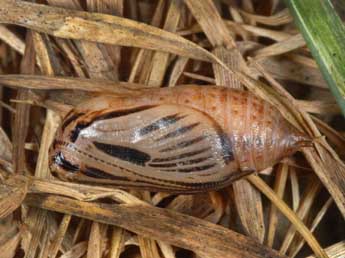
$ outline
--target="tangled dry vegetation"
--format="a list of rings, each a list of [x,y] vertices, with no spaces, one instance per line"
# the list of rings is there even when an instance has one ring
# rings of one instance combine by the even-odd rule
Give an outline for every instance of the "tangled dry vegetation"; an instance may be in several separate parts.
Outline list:
[[[1,107],[0,126],[0,179],[0,257],[5,258],[15,257],[70,258],[132,257],[155,258],[210,257],[214,258],[305,257],[345,257],[345,167],[343,161],[345,155],[344,120],[303,38],[294,25],[292,18],[282,1],[182,0],[55,0],[37,1],[44,5],[22,1],[0,0],[0,61]],[[192,195],[174,195],[141,191],[126,191],[98,186],[81,185],[53,180],[48,167],[48,149],[63,115],[82,100],[100,92],[122,93],[127,88],[174,86],[179,84],[220,85],[248,90],[274,104],[292,124],[315,139],[313,148],[303,148],[300,153],[283,161],[275,167],[244,179],[221,191]]]

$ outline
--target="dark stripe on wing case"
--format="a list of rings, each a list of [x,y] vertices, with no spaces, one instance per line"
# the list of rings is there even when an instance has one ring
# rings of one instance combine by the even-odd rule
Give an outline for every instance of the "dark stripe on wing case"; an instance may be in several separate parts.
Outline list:
[[[87,176],[95,178],[103,179],[118,180],[127,181],[129,180],[125,177],[115,176],[107,173],[99,169],[92,167],[90,167],[86,166],[85,170],[84,170],[81,172]]]
[[[162,168],[173,167],[182,166],[194,164],[200,163],[207,160],[212,158],[212,156],[206,156],[208,157],[203,157],[195,159],[188,160],[180,162],[172,163],[157,163],[159,164],[152,163],[154,164],[150,163],[149,166],[152,167]]]
[[[176,137],[185,133],[192,130],[193,129],[201,123],[197,122],[190,125],[183,127],[180,128],[161,137],[156,140],[157,141],[165,140],[169,138]]]
[[[185,117],[187,116],[178,116],[178,114],[173,114],[175,115],[170,115],[162,118],[145,127],[144,127],[139,130],[139,134],[142,136],[143,136],[152,132],[163,128],[173,124]]]
[[[200,150],[194,151],[183,153],[178,155],[165,158],[158,158],[151,161],[153,162],[163,162],[176,160],[185,158],[194,156],[205,152],[211,149],[211,147],[207,147]]]
[[[65,159],[65,158],[61,152],[59,152],[54,156],[53,160],[54,164],[58,165],[60,167],[69,172],[75,172],[79,171],[79,166],[71,163]]]
[[[93,142],[93,143],[97,149],[113,157],[126,161],[130,162],[137,165],[144,166],[146,162],[150,161],[151,157],[147,154],[141,151],[131,148],[123,146],[118,145],[114,145],[97,142]]]
[[[227,136],[225,132],[221,131],[218,135],[219,135],[221,143],[223,155],[223,158],[226,164],[230,163],[229,162],[234,160],[233,147],[232,143],[228,136]]]
[[[162,171],[173,172],[190,172],[201,171],[209,169],[214,167],[218,164],[215,163],[211,163],[213,164],[210,164],[202,166],[194,167],[183,169],[162,169]]]
[[[92,123],[78,123],[75,127],[71,132],[70,137],[71,142],[74,143],[77,139],[82,129],[86,128]]]
[[[74,114],[71,116],[70,117],[66,116],[67,117],[69,118],[67,118],[65,119],[61,127],[63,131],[71,122],[72,122],[81,116],[85,114],[83,113],[78,113]]]
[[[86,123],[85,122],[81,122],[76,125],[74,130],[72,130],[70,137],[71,142],[75,142],[77,139],[81,131],[82,130],[88,127],[93,123],[97,121],[105,120],[119,117],[124,116],[131,114],[149,109],[154,107],[156,106],[140,106],[142,107],[138,107],[130,109],[120,110],[108,112],[101,115],[97,114],[95,116],[92,120]]]
[[[157,106],[151,105],[147,105],[149,106],[142,106],[134,108],[128,109],[119,110],[108,112],[104,114],[100,115],[97,115],[91,122],[91,123],[97,121],[105,120],[119,117],[128,115],[146,110],[150,109]]]
[[[189,140],[183,141],[171,147],[160,150],[160,152],[166,152],[173,151],[178,149],[187,147],[192,145],[196,143],[198,143],[207,138],[205,137],[207,136],[200,136],[195,138],[191,140]]]

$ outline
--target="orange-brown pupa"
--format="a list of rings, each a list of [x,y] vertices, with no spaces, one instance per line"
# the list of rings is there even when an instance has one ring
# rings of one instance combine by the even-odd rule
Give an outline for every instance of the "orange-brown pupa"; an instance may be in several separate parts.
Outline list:
[[[90,183],[111,184],[123,187],[186,193],[190,193],[222,188],[237,179],[254,171],[259,171],[271,166],[297,151],[302,146],[310,145],[310,139],[298,131],[283,118],[276,108],[246,91],[239,91],[217,86],[191,86],[170,88],[150,89],[142,90],[132,94],[120,96],[106,95],[94,98],[79,105],[67,115],[60,128],[50,151],[52,169],[60,178]]]

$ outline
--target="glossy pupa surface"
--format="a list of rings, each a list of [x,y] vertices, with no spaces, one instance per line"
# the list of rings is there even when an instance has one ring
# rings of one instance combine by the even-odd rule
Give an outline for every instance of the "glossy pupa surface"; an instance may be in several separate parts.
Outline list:
[[[102,184],[111,184],[124,187],[187,193],[197,192],[221,188],[252,172],[261,170],[271,166],[295,152],[302,146],[309,145],[311,141],[287,122],[273,106],[250,93],[217,86],[200,87],[191,85],[172,88],[150,89],[126,95],[105,95],[94,98],[79,105],[67,115],[58,132],[50,153],[52,170],[63,179]]]

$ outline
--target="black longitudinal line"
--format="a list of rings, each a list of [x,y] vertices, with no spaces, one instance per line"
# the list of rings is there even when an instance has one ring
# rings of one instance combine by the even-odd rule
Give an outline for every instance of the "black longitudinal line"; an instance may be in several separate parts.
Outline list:
[[[172,181],[173,180],[160,179],[148,176],[143,175],[119,166],[118,165],[95,157],[79,149],[73,144],[72,144],[65,142],[60,142],[58,143],[62,145],[73,150],[82,154],[91,159],[95,160],[96,162],[100,162],[115,168],[126,171],[139,177],[145,178],[149,180],[156,181],[155,183],[152,183],[153,187],[157,187],[157,185],[161,185],[165,187],[164,183],[174,185],[173,187],[179,187],[192,191],[198,189],[211,188],[215,188],[223,184],[228,181],[229,177],[229,176],[225,177],[223,180],[219,181],[213,181],[201,183],[191,183]],[[181,189],[178,190],[182,191]]]
[[[85,114],[86,113],[77,113],[70,116],[71,117],[65,116],[67,117],[64,121],[61,127],[62,130],[64,130],[68,125],[81,116]]]
[[[128,180],[128,178],[119,176],[117,176],[104,172],[104,171],[97,168],[86,166],[85,169],[81,170],[82,173],[87,176],[90,177],[102,179],[108,179],[118,181],[124,180],[124,181]]]
[[[144,105],[146,106],[141,106],[133,108],[128,109],[124,109],[112,111],[107,112],[101,115],[96,116],[91,122],[92,123],[98,121],[111,119],[120,117],[125,116],[143,111],[156,107],[156,105]]]
[[[157,139],[156,141],[160,141],[175,137],[182,135],[187,132],[192,130],[201,123],[199,122],[195,122],[197,123],[190,124],[190,125],[179,128],[178,129],[163,136]]]
[[[128,147],[119,145],[115,145],[97,142],[93,142],[93,143],[97,149],[113,157],[126,161],[130,162],[136,165],[145,166],[146,162],[150,161],[151,159],[150,155],[144,152]]]
[[[162,118],[140,129],[139,132],[140,135],[143,136],[160,129],[165,128],[169,126],[186,117],[187,115],[182,116],[178,116],[178,113],[171,115]]]
[[[152,191],[160,191],[164,190],[170,192],[179,192],[188,193],[192,191],[192,190],[193,189],[179,186],[174,186],[170,184],[166,184],[154,183],[151,182],[138,180],[136,179],[132,181],[128,180],[127,178],[123,180],[112,180],[100,178],[91,178],[93,179],[87,181],[88,184],[94,184],[98,185],[101,184],[112,185],[116,186],[120,188],[133,188]],[[82,179],[79,181],[83,181]]]
[[[214,167],[218,164],[215,163],[211,163],[213,164],[210,164],[202,166],[198,166],[189,168],[181,169],[162,169],[162,171],[173,172],[193,172],[206,170]]]
[[[71,132],[70,137],[70,141],[74,143],[77,139],[82,129],[86,128],[92,123],[87,123],[81,122],[80,124],[79,122]]]
[[[74,164],[73,164],[67,160],[66,159],[62,153],[63,152],[58,152],[53,158],[53,162],[60,167],[69,172],[74,172],[72,173],[79,171],[79,166]]]
[[[199,150],[187,152],[177,155],[165,158],[157,158],[152,160],[152,162],[167,162],[181,159],[189,157],[193,157],[194,156],[205,152],[211,149],[211,147],[207,147]]]
[[[166,152],[173,151],[190,146],[194,144],[198,143],[207,138],[206,136],[200,136],[193,139],[180,142],[173,146],[160,150],[160,152]]]
[[[71,142],[75,142],[77,139],[81,131],[82,130],[88,127],[94,123],[94,122],[99,121],[115,118],[116,118],[132,114],[146,110],[156,107],[157,106],[151,105],[149,106],[142,106],[134,108],[128,109],[118,110],[114,111],[110,111],[100,115],[95,115],[95,117],[91,120],[87,122],[82,122],[78,123],[72,131],[70,137]]]
[[[175,167],[188,165],[197,164],[205,161],[212,158],[212,156],[205,156],[207,157],[202,157],[200,158],[183,161],[179,162],[171,163],[150,163],[149,166],[153,167],[162,168]]]
[[[119,186],[121,183],[129,185],[136,186],[140,184],[142,185],[145,184],[148,186],[151,184],[146,181],[142,181],[137,179],[134,181],[130,181],[127,177],[123,176],[116,176],[112,174],[110,174],[104,171],[97,168],[86,166],[85,169],[79,171],[83,174],[89,177],[95,178],[98,179],[103,179],[115,181],[119,182]]]
[[[75,144],[62,141],[57,141],[57,144],[61,146],[65,147],[83,155],[90,159],[107,165],[117,169],[125,171],[139,177],[140,178],[141,177],[145,179],[151,180],[156,182],[145,181],[141,181],[137,179],[134,181],[139,182],[143,182],[150,185],[154,188],[155,187],[159,187],[168,189],[172,186],[171,185],[180,191],[184,189],[188,189],[188,187],[193,187],[191,186],[185,185],[187,186],[182,185],[178,182],[171,181],[169,180],[165,180],[147,176],[139,174],[134,171],[125,168],[118,165],[104,160],[96,157],[84,151],[77,148]],[[126,177],[126,181],[129,182],[129,181]],[[80,171],[79,167],[78,166],[78,171]]]

